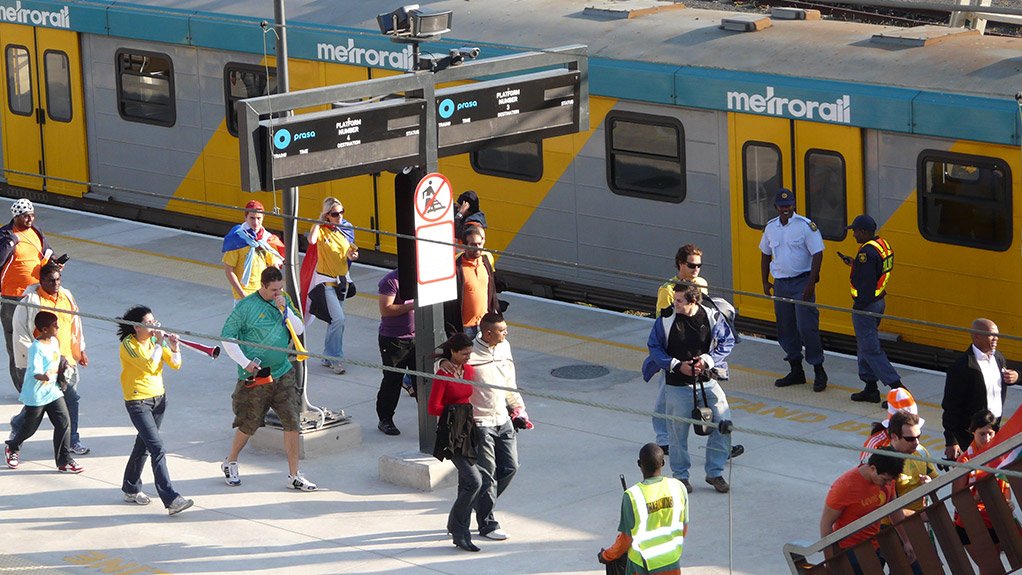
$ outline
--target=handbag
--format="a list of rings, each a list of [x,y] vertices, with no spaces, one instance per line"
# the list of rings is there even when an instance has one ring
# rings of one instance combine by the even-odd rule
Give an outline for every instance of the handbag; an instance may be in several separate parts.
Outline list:
[[[700,436],[709,436],[716,427],[713,423],[713,415],[712,410],[708,404],[704,383],[701,379],[697,382],[702,393],[703,407],[699,407],[699,402],[696,394],[695,383],[692,384],[693,402],[694,407],[692,411],[691,418],[696,420],[704,423],[694,425],[694,432]]]

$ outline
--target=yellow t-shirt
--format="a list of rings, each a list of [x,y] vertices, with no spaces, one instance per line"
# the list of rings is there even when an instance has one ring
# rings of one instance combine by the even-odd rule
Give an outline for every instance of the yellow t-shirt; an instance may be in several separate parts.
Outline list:
[[[60,353],[70,364],[75,362],[72,350],[72,326],[75,316],[68,313],[54,312],[58,320],[58,337]],[[38,293],[40,300],[40,305],[55,309],[68,310],[72,309],[71,301],[67,296],[62,293],[58,292],[55,297],[50,298],[40,289]],[[33,330],[35,336],[38,330]]]
[[[224,264],[231,266],[240,283],[244,281],[243,277],[246,257],[250,249],[256,249],[257,251],[252,263],[251,275],[248,282],[242,284],[245,293],[240,294],[232,288],[234,298],[239,300],[261,288],[261,274],[267,267],[275,266],[279,254],[269,252],[261,248],[252,248],[246,245],[245,247],[225,252],[222,258]]]
[[[349,268],[347,255],[352,245],[338,228],[331,229],[324,226],[319,229],[318,248],[318,256],[316,272],[323,275],[335,278],[347,275]]]
[[[674,303],[675,283],[681,280],[676,276],[669,281],[661,285],[657,293],[657,306],[654,314],[658,316],[661,310],[667,307],[672,307]],[[699,286],[704,296],[708,296],[708,283],[702,276],[697,276],[690,282]]]
[[[121,342],[120,351],[120,358],[122,370],[121,379],[123,395],[126,401],[146,399],[163,395],[165,390],[162,378],[162,370],[164,363],[174,369],[180,368],[181,364],[180,353],[172,353],[168,347],[163,346],[159,359],[153,360],[155,343],[151,340],[141,342],[137,340],[135,335],[129,335]]]

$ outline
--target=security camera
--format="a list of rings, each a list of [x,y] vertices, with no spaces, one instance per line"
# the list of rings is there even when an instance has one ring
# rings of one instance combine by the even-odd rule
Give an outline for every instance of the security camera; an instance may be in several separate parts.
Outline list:
[[[479,56],[481,50],[477,47],[461,47],[456,50],[458,54],[462,56],[462,58],[467,60],[474,59]]]

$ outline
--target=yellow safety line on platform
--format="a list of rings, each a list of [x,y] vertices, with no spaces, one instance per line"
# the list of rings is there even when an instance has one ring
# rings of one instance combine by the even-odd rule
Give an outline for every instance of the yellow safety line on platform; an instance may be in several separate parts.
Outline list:
[[[227,290],[226,282],[220,265],[196,260],[59,234],[48,234],[76,247],[71,251],[76,259],[110,267],[154,275]],[[645,347],[582,335],[560,330],[509,322],[513,330],[511,337],[516,346],[553,355],[611,367],[630,372],[638,372],[647,352]],[[782,389],[774,386],[772,382],[783,374],[746,366],[731,366],[731,378],[726,384],[728,388],[769,399],[849,413],[875,419],[883,414],[879,404],[854,403],[847,399],[847,394],[859,389],[831,383],[826,394],[811,392],[811,383]],[[360,317],[379,319],[376,296],[360,292],[347,304],[347,312]],[[916,400],[920,408],[929,408],[929,413],[921,414],[932,421],[940,420],[940,404]],[[140,261],[134,259],[129,267],[117,251],[126,251],[146,257]],[[167,260],[194,267],[185,272],[165,266]],[[839,400],[833,390],[842,392]]]

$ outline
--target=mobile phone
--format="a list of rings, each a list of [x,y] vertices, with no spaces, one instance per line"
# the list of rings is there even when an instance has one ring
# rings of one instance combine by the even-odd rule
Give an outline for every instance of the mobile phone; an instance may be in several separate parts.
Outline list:
[[[846,263],[850,263],[852,259],[848,256],[838,251],[837,254],[842,261]]]
[[[53,260],[55,264],[56,263],[62,265],[66,263],[69,259],[69,255],[66,253],[62,255]]]

